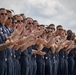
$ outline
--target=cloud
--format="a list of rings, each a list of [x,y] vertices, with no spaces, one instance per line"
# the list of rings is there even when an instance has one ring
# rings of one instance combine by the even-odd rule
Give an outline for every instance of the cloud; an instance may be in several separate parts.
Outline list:
[[[9,1],[4,0],[0,0],[0,7],[4,7],[9,9],[13,9],[15,12],[16,13],[25,13],[26,16],[29,16],[33,18],[33,19],[37,19],[39,22],[39,23],[43,24],[41,23],[46,24],[47,24],[47,25],[51,23],[54,23],[57,27],[58,24],[62,24],[64,28],[68,29],[66,28],[74,30],[76,32],[75,28],[76,28],[75,24],[76,26],[76,8],[75,10],[76,4],[75,5],[76,1],[76,0],[7,0]]]

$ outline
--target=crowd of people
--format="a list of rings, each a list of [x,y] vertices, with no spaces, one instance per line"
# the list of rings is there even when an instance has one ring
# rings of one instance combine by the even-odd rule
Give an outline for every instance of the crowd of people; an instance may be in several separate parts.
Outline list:
[[[37,20],[34,20],[34,19],[30,17],[26,17],[25,14],[21,13],[22,14],[17,14],[13,15],[11,10],[3,8],[0,8],[0,75],[76,75],[76,42],[75,33],[73,31],[69,29],[69,30],[64,29],[62,25],[57,25],[56,28],[54,24],[50,24],[47,26],[46,26],[43,24],[39,24]]]

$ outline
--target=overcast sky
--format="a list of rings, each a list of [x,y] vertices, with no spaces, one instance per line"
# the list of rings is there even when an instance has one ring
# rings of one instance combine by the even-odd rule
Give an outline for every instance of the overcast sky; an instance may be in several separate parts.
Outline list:
[[[3,7],[7,9],[11,9],[14,10],[15,14],[19,13],[23,13],[27,16],[25,17],[32,17],[33,19],[37,19],[40,24],[43,24],[48,25],[52,23],[56,25],[56,26],[60,24],[64,26],[63,27],[66,29],[69,29],[74,30],[72,31],[76,33],[76,0],[0,0],[0,7]]]

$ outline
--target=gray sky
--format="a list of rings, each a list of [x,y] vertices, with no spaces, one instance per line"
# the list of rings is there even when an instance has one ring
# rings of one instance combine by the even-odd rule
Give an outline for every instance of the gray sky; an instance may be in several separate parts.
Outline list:
[[[74,30],[72,31],[76,33],[76,7],[75,9],[76,5],[76,0],[0,0],[0,7],[3,7],[7,9],[13,9],[17,15],[17,13],[23,13],[27,16],[25,17],[32,17],[33,19],[37,19],[41,25],[42,24],[49,25],[49,24],[54,23],[56,26],[60,24],[64,26],[63,27],[66,29],[69,29]]]

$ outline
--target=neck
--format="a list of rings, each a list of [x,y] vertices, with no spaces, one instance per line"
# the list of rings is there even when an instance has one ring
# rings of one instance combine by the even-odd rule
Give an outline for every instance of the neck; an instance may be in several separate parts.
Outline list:
[[[10,25],[6,25],[7,28],[10,28]]]

